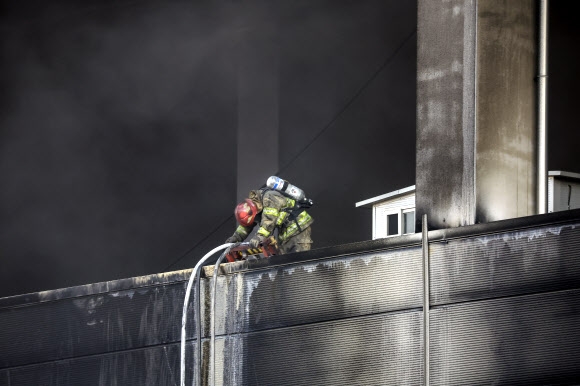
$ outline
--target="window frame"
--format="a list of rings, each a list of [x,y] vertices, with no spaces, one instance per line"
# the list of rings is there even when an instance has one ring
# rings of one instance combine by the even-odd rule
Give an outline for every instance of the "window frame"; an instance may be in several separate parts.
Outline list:
[[[415,231],[408,233],[402,233],[404,229],[403,228],[403,213],[416,212],[415,207],[407,207],[405,208],[400,208],[388,210],[383,210],[383,215],[385,216],[386,232],[386,238],[412,234],[416,233]],[[395,213],[398,217],[397,216],[398,224],[398,233],[389,235],[388,218],[389,215],[394,215]],[[416,213],[414,217],[416,221]]]
[[[401,225],[403,225],[402,222],[403,222],[404,214],[407,213],[413,212],[413,231],[408,233],[401,233],[402,235],[407,235],[416,233],[415,230],[416,216],[416,212],[415,207],[411,208],[401,209]],[[401,226],[401,232],[403,231],[403,228]]]
[[[400,211],[394,210],[390,212],[385,211],[386,223],[386,228],[387,226],[386,233],[386,237],[392,237],[400,235],[401,227],[401,218]],[[397,229],[398,233],[394,234],[389,234],[389,216],[391,216],[392,215],[397,215]]]

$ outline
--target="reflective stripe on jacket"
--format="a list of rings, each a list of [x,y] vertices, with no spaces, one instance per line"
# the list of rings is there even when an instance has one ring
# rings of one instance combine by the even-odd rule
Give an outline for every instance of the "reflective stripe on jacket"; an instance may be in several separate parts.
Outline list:
[[[297,217],[295,221],[291,221],[289,225],[283,230],[279,236],[279,240],[283,243],[296,234],[300,232],[308,227],[313,223],[313,219],[306,211],[302,211]]]

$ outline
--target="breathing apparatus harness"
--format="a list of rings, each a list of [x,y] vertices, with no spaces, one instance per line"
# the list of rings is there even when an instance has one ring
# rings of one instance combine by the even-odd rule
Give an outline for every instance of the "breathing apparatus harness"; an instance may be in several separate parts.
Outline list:
[[[285,191],[272,188],[267,186],[259,189],[260,197],[263,201],[264,194],[268,191],[272,190],[277,192],[281,194],[294,202],[294,206],[289,206],[281,209],[281,211],[288,213],[288,216],[284,219],[284,223],[289,224],[294,221],[300,233],[303,231],[298,221],[298,217],[301,213],[310,208],[314,205],[313,200],[305,197],[297,201],[291,194],[285,192]]]

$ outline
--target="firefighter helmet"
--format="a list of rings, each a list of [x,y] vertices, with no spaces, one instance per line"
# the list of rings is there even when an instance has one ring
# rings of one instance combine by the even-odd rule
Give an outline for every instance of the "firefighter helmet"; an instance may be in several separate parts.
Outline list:
[[[257,207],[253,201],[249,199],[245,199],[245,200],[237,205],[235,209],[235,216],[238,223],[244,227],[249,226],[254,222],[255,218],[258,213]]]

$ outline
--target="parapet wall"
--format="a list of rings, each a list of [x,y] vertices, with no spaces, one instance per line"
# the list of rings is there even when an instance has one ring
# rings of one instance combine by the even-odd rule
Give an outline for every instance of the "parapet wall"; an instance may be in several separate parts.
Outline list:
[[[250,385],[425,384],[425,365],[428,357],[430,384],[578,384],[580,380],[580,269],[580,210],[429,232],[429,347],[424,346],[423,272],[421,234],[364,242],[274,257],[256,262],[223,265],[217,283],[215,326],[215,371],[209,371],[211,268],[201,282],[204,355],[201,362],[203,384],[215,373],[215,384]],[[179,385],[179,345],[183,299],[190,270],[0,299],[0,385]],[[187,385],[191,385],[196,370],[193,360],[195,337],[192,316],[187,329]]]

